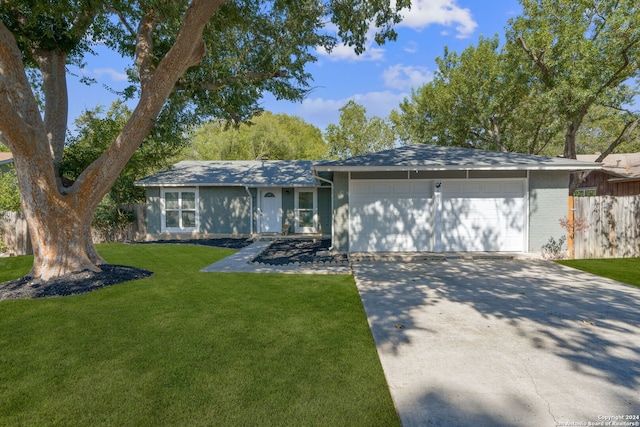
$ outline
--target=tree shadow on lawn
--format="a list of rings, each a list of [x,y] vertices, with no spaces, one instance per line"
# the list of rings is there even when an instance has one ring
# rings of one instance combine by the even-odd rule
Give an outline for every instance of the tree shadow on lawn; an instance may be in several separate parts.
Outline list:
[[[402,346],[411,342],[411,330],[420,329],[429,334],[438,334],[439,325],[435,322],[425,325],[414,318],[413,310],[437,309],[439,304],[451,302],[473,309],[488,321],[505,320],[518,336],[528,339],[532,349],[545,349],[568,361],[572,369],[587,375],[598,377],[617,385],[633,390],[640,389],[640,311],[638,307],[640,289],[615,282],[545,261],[496,260],[486,261],[438,261],[419,263],[388,263],[381,265],[362,263],[354,266],[358,286],[365,308],[375,306],[376,317],[367,314],[377,341],[385,344],[388,351],[398,352]],[[376,275],[379,270],[386,271],[384,281],[379,280]],[[474,326],[469,325],[472,334]]]

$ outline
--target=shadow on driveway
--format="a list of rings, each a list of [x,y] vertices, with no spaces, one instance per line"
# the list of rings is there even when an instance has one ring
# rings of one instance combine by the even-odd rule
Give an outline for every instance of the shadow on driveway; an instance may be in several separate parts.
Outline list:
[[[544,261],[493,260],[481,261],[454,260],[417,263],[356,263],[353,267],[356,280],[392,393],[404,425],[552,425],[562,422],[598,422],[602,416],[640,414],[640,299],[640,289]]]

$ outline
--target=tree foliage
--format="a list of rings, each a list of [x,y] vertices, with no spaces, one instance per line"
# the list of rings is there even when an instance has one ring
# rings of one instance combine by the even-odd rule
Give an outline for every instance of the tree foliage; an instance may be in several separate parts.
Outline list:
[[[62,175],[67,182],[74,182],[90,164],[97,160],[118,134],[131,115],[131,111],[122,101],[115,101],[106,112],[101,106],[86,111],[75,121],[76,131],[68,140],[61,167]],[[172,160],[188,143],[187,137],[183,133],[176,134],[162,126],[168,122],[164,122],[157,126],[152,133],[148,135],[121,172],[109,192],[110,199],[118,205],[144,201],[144,190],[133,186],[135,181],[166,167],[170,166]]]
[[[413,91],[411,97],[400,104],[399,110],[394,110],[390,117],[400,138],[406,143],[424,143],[472,148],[537,154],[551,150],[558,137],[558,122],[550,114],[547,106],[536,102],[537,93],[528,83],[528,76],[509,54],[500,49],[498,36],[491,38],[481,38],[476,46],[471,46],[459,54],[446,49],[442,58],[437,58],[438,69],[432,81]]]
[[[511,20],[507,32],[508,43],[507,48],[514,54],[524,52],[529,60],[525,65],[529,71],[532,83],[542,91],[541,97],[553,110],[553,114],[562,120],[564,128],[564,157],[576,158],[576,137],[585,119],[593,107],[598,105],[622,111],[633,102],[633,97],[638,94],[637,86],[640,69],[640,10],[636,0],[593,0],[576,2],[571,0],[521,0],[523,11],[521,15]],[[638,123],[638,114],[630,114],[628,120],[618,134],[624,138],[612,141],[606,152],[612,150],[628,136]]]
[[[20,211],[20,194],[18,188],[17,178],[14,170],[12,168],[5,172],[0,172],[0,212],[16,212]]]
[[[343,159],[391,148],[395,146],[395,135],[389,123],[378,117],[367,117],[365,108],[351,99],[341,109],[339,124],[331,124],[326,127],[325,136],[329,150],[329,157]]]
[[[284,114],[273,114],[269,112],[264,112],[252,118],[249,123],[236,126],[230,126],[225,122],[217,120],[205,124],[194,131],[189,146],[183,151],[182,156],[190,160],[248,160],[259,159],[282,160],[312,160],[324,158],[327,149],[320,130],[315,126],[305,123],[301,118]]]

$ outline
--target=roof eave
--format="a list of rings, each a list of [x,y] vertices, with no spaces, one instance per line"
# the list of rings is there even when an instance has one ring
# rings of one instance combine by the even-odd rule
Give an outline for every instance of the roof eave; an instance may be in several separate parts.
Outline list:
[[[142,187],[174,187],[178,188],[195,187],[234,187],[265,188],[276,188],[280,187],[285,188],[310,188],[318,186],[318,183],[314,183],[302,184],[298,183],[294,184],[289,183],[284,185],[283,184],[265,183],[266,184],[257,183],[190,183],[156,182],[147,183],[143,182],[135,182],[133,186]]]
[[[469,165],[461,166],[457,165],[445,166],[426,166],[422,165],[418,166],[357,166],[316,166],[315,170],[319,172],[376,172],[399,171],[462,171],[480,170],[484,171],[488,170],[509,171],[550,171],[554,170],[559,171],[572,171],[595,170],[601,169],[601,165],[597,164],[575,165],[570,165]]]

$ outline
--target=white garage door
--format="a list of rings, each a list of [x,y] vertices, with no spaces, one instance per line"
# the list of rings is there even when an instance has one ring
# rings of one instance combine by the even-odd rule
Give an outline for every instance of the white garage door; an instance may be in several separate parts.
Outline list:
[[[444,252],[453,251],[524,251],[525,239],[524,231],[525,227],[524,180],[487,181],[475,180],[465,181],[443,181],[441,189],[442,204],[441,213],[437,218],[436,250]]]
[[[432,250],[432,219],[433,206],[432,181],[353,180],[350,183],[350,195],[349,199],[350,211],[350,252],[407,252]]]

